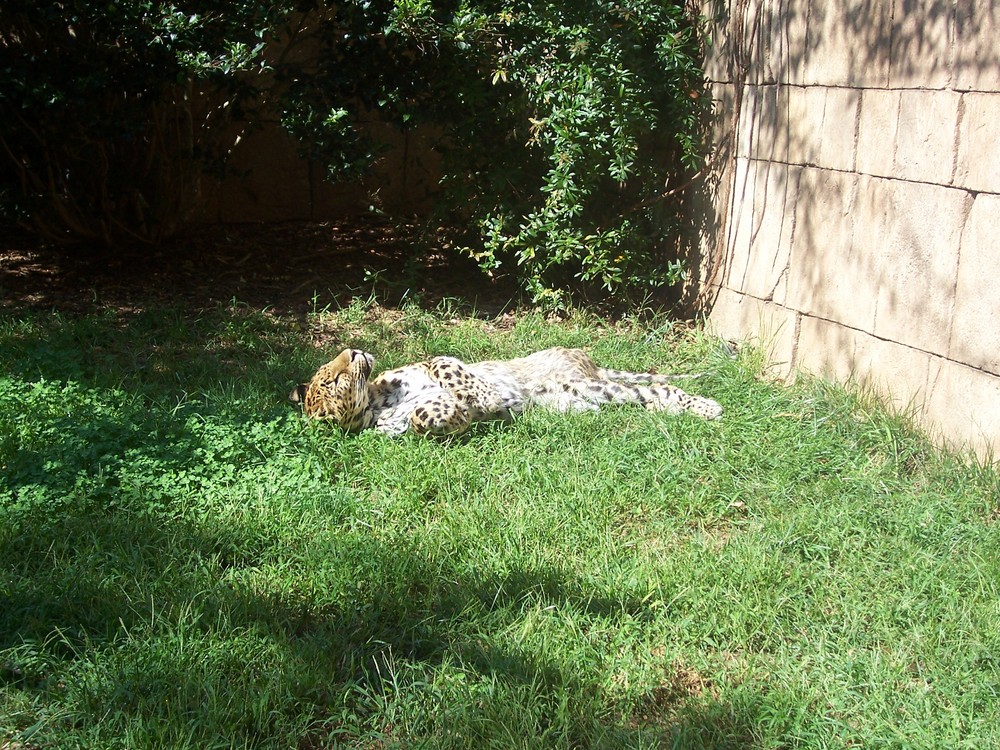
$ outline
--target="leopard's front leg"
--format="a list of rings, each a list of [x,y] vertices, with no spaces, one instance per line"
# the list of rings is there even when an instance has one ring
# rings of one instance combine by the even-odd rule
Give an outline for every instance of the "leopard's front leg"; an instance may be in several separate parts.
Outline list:
[[[444,435],[461,433],[467,429],[471,422],[469,409],[452,394],[445,391],[421,399],[410,414],[409,421],[410,428],[414,433],[422,435]]]

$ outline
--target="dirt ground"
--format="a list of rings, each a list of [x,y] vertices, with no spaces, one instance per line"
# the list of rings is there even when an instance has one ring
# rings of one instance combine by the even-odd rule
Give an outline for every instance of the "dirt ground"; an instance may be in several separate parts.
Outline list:
[[[445,297],[459,298],[484,313],[499,314],[517,296],[514,284],[490,280],[471,262],[445,250],[420,249],[414,239],[387,224],[373,221],[355,221],[340,223],[287,223],[264,225],[204,226],[157,248],[133,248],[117,251],[80,247],[50,247],[27,235],[16,234],[0,239],[0,312],[8,314],[27,309],[80,313],[102,310],[135,311],[150,307],[180,307],[196,311],[235,301],[284,315],[300,315],[374,293],[389,307],[414,296],[431,305]]]

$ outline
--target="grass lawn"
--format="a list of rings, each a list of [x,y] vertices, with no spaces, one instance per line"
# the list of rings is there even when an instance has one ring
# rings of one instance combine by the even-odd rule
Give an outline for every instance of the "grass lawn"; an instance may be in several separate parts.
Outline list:
[[[762,360],[751,351],[733,359],[717,341],[661,321],[608,323],[579,313],[560,323],[532,314],[490,320],[408,305],[394,311],[359,303],[298,321],[234,305],[196,314],[164,309],[118,315],[7,315],[0,320],[0,749],[17,748],[812,748],[1000,748],[1000,482],[996,471],[938,450],[874,400],[811,380],[787,389],[760,378]],[[687,387],[722,402],[726,416],[714,423],[620,407],[582,416],[529,412],[508,425],[483,425],[453,440],[351,435],[303,419],[284,399],[290,388],[347,344],[374,352],[382,369],[440,353],[471,359],[519,355],[550,345],[584,346],[607,367],[710,373]]]

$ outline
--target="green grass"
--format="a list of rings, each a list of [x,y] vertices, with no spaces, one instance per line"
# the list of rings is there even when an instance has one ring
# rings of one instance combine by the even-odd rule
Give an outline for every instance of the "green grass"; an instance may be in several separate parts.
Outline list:
[[[711,338],[664,323],[607,323],[580,313],[560,323],[527,313],[510,322],[407,307],[393,312],[360,303],[298,322],[235,306],[195,316],[165,309],[122,317],[33,315],[0,320],[0,747],[81,748],[687,748],[1000,747],[1000,481],[995,470],[941,451],[871,397],[810,380],[788,389],[759,379],[762,362],[752,351],[734,360]],[[369,348],[386,367],[443,352],[468,359],[516,355],[554,344],[585,346],[608,367],[711,372],[689,388],[723,402],[727,414],[717,423],[623,408],[576,416],[531,412],[507,425],[485,425],[453,440],[353,436],[304,420],[283,401],[290,387],[345,344]]]

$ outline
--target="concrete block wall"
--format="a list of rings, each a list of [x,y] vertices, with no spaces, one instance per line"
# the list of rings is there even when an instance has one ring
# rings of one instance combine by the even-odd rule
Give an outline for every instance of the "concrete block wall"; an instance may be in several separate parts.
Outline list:
[[[713,43],[707,50],[706,70],[717,107],[716,135],[720,157],[696,204],[702,207],[700,242],[709,322],[720,333],[731,338],[758,339],[771,348],[776,373],[787,376],[801,370],[873,384],[903,407],[911,408],[933,433],[985,456],[1000,452],[1000,3],[993,0],[747,0],[707,1],[702,9],[711,22]]]

